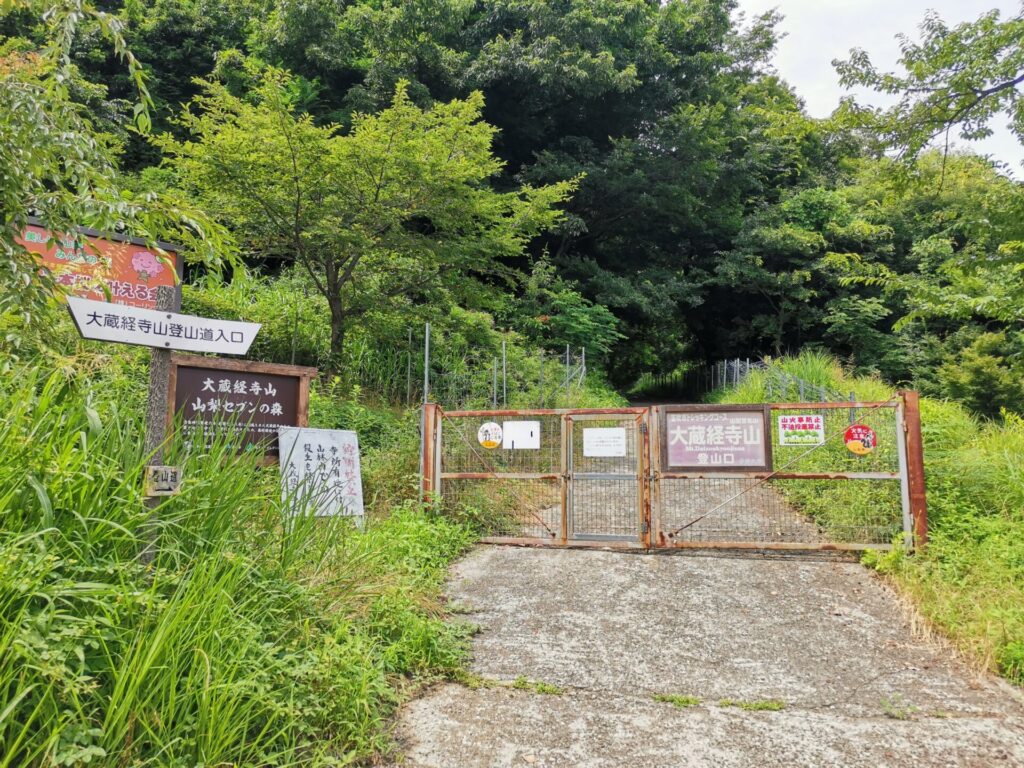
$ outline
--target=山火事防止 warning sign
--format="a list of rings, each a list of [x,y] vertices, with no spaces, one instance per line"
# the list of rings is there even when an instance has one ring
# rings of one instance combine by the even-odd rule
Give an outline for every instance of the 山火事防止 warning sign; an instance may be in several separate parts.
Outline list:
[[[778,441],[781,446],[817,445],[822,445],[825,440],[824,416],[820,414],[787,414],[778,416]]]
[[[666,468],[677,470],[727,470],[731,469],[754,470],[770,470],[771,458],[766,414],[763,408],[716,407],[712,409],[690,408],[666,411],[663,435]]]
[[[282,427],[278,429],[284,501],[296,511],[311,510],[316,516],[330,516],[339,515],[361,518],[363,514],[360,461],[357,433],[353,431]]]

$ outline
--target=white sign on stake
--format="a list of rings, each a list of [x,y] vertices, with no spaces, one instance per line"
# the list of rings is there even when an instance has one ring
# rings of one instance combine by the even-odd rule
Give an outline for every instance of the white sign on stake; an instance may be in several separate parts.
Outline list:
[[[261,326],[257,323],[211,319],[68,296],[67,303],[73,320],[83,338],[174,350],[242,355],[247,352]]]
[[[506,450],[540,450],[540,421],[505,421],[502,426],[502,448]]]
[[[617,427],[613,428],[583,428],[583,455],[587,457],[625,457],[627,445],[626,428]]]
[[[317,516],[329,516],[340,515],[361,518],[364,514],[357,432],[342,430],[314,429],[302,427],[278,427],[283,500],[295,510],[312,509]]]

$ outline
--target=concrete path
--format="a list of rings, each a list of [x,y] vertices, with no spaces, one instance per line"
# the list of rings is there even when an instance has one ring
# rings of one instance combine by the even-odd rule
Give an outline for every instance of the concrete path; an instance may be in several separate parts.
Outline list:
[[[598,551],[539,550],[493,547],[476,549],[455,568],[448,594],[470,610],[467,619],[479,625],[472,668],[482,679],[510,682],[521,676],[562,688],[562,694],[546,694],[499,685],[475,688],[453,684],[440,685],[403,708],[396,729],[404,766],[458,768],[511,766],[676,767],[687,766],[1024,766],[1024,709],[1018,692],[1002,682],[973,674],[941,647],[914,636],[897,597],[860,565],[844,562],[721,556],[640,555]],[[683,708],[653,699],[658,694],[699,697],[701,703]],[[780,711],[748,711],[735,704],[758,708],[770,699],[784,703]]]

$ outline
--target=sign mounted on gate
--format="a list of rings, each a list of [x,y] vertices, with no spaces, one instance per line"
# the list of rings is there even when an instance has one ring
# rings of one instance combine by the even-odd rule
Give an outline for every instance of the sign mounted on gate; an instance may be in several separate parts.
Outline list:
[[[771,471],[770,429],[767,408],[759,405],[736,405],[732,406],[667,406],[664,411],[662,451],[666,470],[733,471]]]
[[[627,453],[627,444],[626,429],[621,427],[614,427],[610,428],[583,428],[583,456],[588,457],[597,457],[602,458],[625,457]]]

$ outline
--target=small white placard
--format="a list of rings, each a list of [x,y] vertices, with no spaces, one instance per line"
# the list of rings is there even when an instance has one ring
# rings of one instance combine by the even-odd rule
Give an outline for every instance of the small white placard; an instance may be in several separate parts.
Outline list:
[[[587,457],[625,457],[627,452],[626,428],[620,427],[614,428],[583,428],[583,455]]]
[[[339,515],[360,517],[364,514],[357,432],[352,431],[317,429],[301,427],[278,427],[283,499],[295,509],[312,508],[317,516]]]
[[[540,450],[540,421],[505,421],[502,426],[502,448],[518,450]]]
[[[783,446],[816,445],[822,445],[825,441],[825,429],[824,416],[820,414],[787,414],[778,416],[778,428],[779,444]]]

